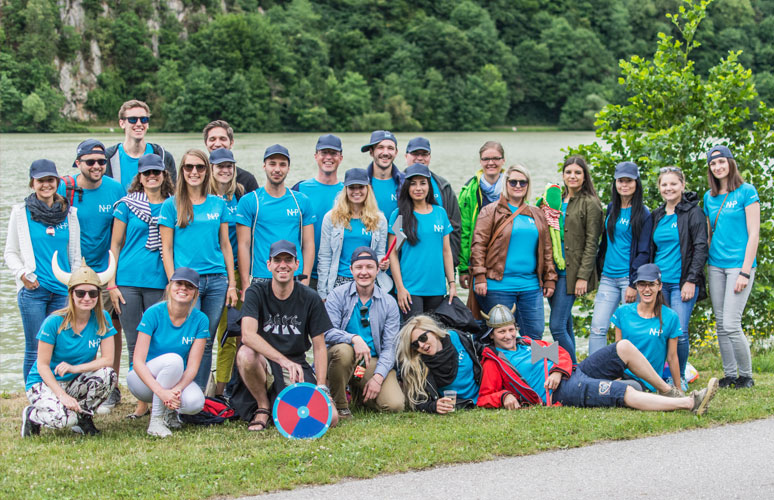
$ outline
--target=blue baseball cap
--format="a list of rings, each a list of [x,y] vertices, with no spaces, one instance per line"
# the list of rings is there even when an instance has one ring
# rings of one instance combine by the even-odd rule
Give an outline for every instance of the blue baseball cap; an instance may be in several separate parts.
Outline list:
[[[265,151],[263,159],[264,161],[268,158],[273,155],[277,155],[278,154],[286,157],[290,162],[290,157],[288,149],[283,146],[279,144],[275,144],[268,147]]]
[[[296,245],[287,240],[280,240],[275,242],[270,246],[270,250],[269,254],[270,258],[272,258],[280,254],[285,253],[289,254],[295,258],[297,258]]]
[[[230,149],[222,148],[218,148],[211,152],[209,156],[209,160],[211,164],[218,164],[226,162],[236,163],[233,154]]]
[[[709,150],[707,154],[707,163],[709,164],[712,159],[721,157],[733,159],[733,155],[728,147],[723,145],[716,145]]]
[[[422,150],[429,152],[431,152],[430,144],[429,140],[423,137],[417,137],[410,140],[407,146],[406,152],[411,153],[415,151]]]
[[[432,177],[429,169],[425,164],[415,163],[408,167],[405,171],[405,175],[406,179],[415,176],[422,176],[428,178]]]
[[[53,161],[45,159],[40,159],[32,162],[29,171],[30,178],[35,179],[51,176],[59,177],[55,163]]]
[[[185,281],[191,284],[198,289],[199,283],[200,276],[198,272],[190,268],[186,267],[181,267],[176,269],[170,279],[170,281]]]
[[[355,249],[351,255],[350,263],[351,261],[350,268],[356,261],[365,260],[372,260],[379,264],[379,261],[376,253],[373,249],[368,246],[360,246]],[[365,253],[368,255],[359,255]]]
[[[660,269],[658,265],[651,263],[641,265],[638,269],[637,268],[635,283],[642,281],[647,282],[655,282],[661,280],[661,273]]]
[[[141,173],[152,170],[157,170],[164,171],[165,169],[162,158],[158,155],[154,154],[147,154],[139,158],[138,163],[138,173]]]
[[[105,157],[105,147],[103,143],[94,139],[87,139],[79,144],[76,151],[76,160],[81,158],[82,156],[90,154],[100,154]],[[75,161],[72,167],[77,168]]]
[[[615,168],[614,179],[626,178],[637,179],[639,178],[638,166],[634,163],[630,161],[625,161],[617,164]]]
[[[361,152],[366,152],[372,147],[376,145],[385,140],[389,140],[395,143],[397,148],[397,140],[393,134],[389,131],[381,130],[376,131],[372,132],[369,143],[361,147]]]
[[[340,152],[342,151],[342,146],[341,139],[334,135],[330,134],[326,134],[319,137],[316,146],[316,151],[327,149],[334,150]]]
[[[370,184],[370,179],[366,170],[361,168],[353,168],[346,171],[344,180],[343,185],[345,187],[353,185],[362,185],[366,186]]]

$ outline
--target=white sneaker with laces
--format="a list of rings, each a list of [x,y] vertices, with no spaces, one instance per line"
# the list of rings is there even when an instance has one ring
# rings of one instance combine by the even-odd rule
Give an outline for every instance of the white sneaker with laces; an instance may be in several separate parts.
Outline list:
[[[167,427],[163,416],[151,416],[149,425],[147,431],[148,435],[164,438],[172,435],[171,430]]]

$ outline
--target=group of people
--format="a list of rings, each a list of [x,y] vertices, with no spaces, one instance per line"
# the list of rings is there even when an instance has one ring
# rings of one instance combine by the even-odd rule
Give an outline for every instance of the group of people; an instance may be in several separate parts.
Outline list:
[[[517,408],[528,405],[627,406],[640,409],[690,409],[702,414],[718,386],[742,388],[753,386],[749,348],[740,319],[754,279],[760,217],[756,188],[743,182],[729,148],[715,145],[707,154],[709,188],[700,209],[696,194],[685,191],[685,179],[679,167],[662,168],[658,181],[664,203],[651,213],[645,205],[637,164],[625,161],[616,166],[606,217],[583,157],[567,157],[562,169],[563,187],[552,208],[545,197],[533,205],[530,171],[519,165],[506,167],[502,144],[487,141],[479,150],[481,168],[456,195],[449,182],[431,170],[431,143],[421,136],[408,141],[405,170],[397,168],[398,140],[390,131],[375,131],[361,150],[372,158],[367,168],[350,168],[341,179],[342,141],[333,134],[322,135],[315,146],[316,175],[289,188],[285,183],[292,161],[287,147],[270,145],[263,156],[264,186],[236,163],[233,129],[222,119],[209,123],[203,130],[205,150],[189,149],[177,166],[168,150],[146,141],[151,112],[145,102],[125,102],[117,113],[125,141],[110,148],[91,138],[77,145],[73,175],[60,176],[53,162],[41,158],[30,165],[30,195],[12,210],[4,256],[16,279],[25,338],[24,379],[30,405],[23,411],[22,436],[38,433],[41,425],[94,434],[93,413],[107,413],[122,399],[117,383],[124,336],[130,361],[127,385],[139,404],[129,418],[150,417],[148,434],[163,437],[180,425],[180,415],[199,413],[212,369],[213,343],[219,341],[214,381],[217,396],[227,391],[232,405],[255,432],[269,424],[271,399],[289,384],[302,381],[319,384],[336,404],[332,423],[351,417],[350,403],[361,403],[381,411],[398,412],[406,408],[442,413],[468,406]],[[709,282],[725,376],[687,397],[684,392],[689,320],[695,302],[707,296],[703,269],[709,258]],[[455,299],[458,285],[470,290],[468,307],[490,327],[482,337],[443,327],[431,316],[438,307]],[[597,289],[588,358],[577,366],[572,311],[575,298]],[[548,367],[530,362],[530,348],[544,341],[544,296],[551,306],[549,328],[559,347],[559,358]],[[674,387],[660,377],[667,361]],[[615,327],[615,344],[606,345],[611,321]],[[456,400],[442,396],[445,389],[457,392]]]

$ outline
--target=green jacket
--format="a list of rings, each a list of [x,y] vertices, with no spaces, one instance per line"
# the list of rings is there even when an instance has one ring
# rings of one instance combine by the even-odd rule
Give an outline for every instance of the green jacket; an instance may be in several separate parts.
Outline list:
[[[574,294],[576,279],[584,279],[588,281],[588,292],[593,291],[597,285],[596,257],[603,226],[603,213],[600,201],[592,196],[583,194],[572,197],[568,204],[564,221],[563,243],[565,255],[567,294]]]
[[[478,215],[483,205],[482,201],[484,196],[480,188],[480,179],[483,174],[483,170],[481,168],[472,178],[468,180],[461,190],[458,197],[461,219],[461,247],[459,253],[459,259],[458,274],[468,274],[468,268],[473,234]]]

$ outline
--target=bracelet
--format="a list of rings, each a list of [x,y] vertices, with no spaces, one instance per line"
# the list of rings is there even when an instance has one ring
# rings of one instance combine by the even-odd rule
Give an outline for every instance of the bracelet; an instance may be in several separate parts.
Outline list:
[[[453,280],[448,280],[447,283],[450,284],[456,284],[455,281],[456,280],[451,279]]]
[[[750,274],[740,271],[739,274],[740,276],[744,277],[749,280],[750,278]]]
[[[232,287],[228,287],[228,290],[236,290],[236,287],[234,286]]]
[[[119,288],[118,287],[117,285],[115,286],[107,287],[106,290],[109,291],[115,289]]]

